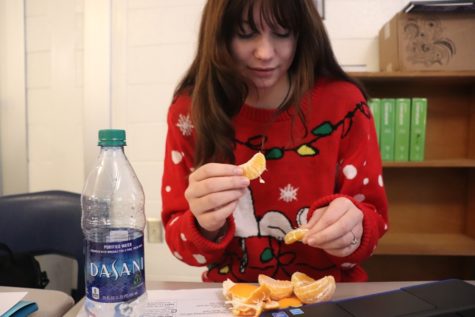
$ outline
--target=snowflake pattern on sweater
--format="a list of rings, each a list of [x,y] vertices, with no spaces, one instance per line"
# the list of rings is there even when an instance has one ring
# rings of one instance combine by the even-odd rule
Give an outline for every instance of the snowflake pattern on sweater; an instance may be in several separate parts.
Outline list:
[[[207,266],[202,280],[219,282],[229,278],[234,281],[256,282],[258,274],[262,273],[278,279],[289,279],[293,272],[300,271],[316,278],[331,274],[339,281],[364,281],[367,275],[358,264],[373,253],[378,241],[387,230],[387,202],[383,182],[381,161],[372,116],[360,91],[351,83],[338,81],[320,80],[302,103],[306,126],[298,119],[292,119],[291,110],[276,115],[274,111],[254,108],[245,104],[233,121],[236,128],[236,142],[235,155],[237,165],[245,162],[258,151],[263,151],[267,160],[267,169],[263,176],[265,183],[252,181],[228,222],[228,231],[216,241],[209,241],[201,235],[184,195],[189,175],[193,169],[193,157],[194,149],[193,126],[189,115],[191,99],[187,96],[179,96],[169,109],[166,154],[162,184],[162,198],[163,204],[162,219],[165,226],[167,244],[176,258],[194,266]],[[363,234],[359,248],[347,257],[335,257],[321,250],[298,243],[287,245],[283,242],[284,235],[289,231],[306,223],[316,209],[327,205],[336,198],[344,196],[351,200],[363,213]]]

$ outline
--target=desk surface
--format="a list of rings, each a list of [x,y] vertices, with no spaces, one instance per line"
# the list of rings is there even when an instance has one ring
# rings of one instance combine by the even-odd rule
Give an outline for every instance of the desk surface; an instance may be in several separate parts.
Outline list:
[[[425,280],[420,282],[375,282],[353,283],[337,283],[336,291],[333,299],[341,299],[372,294],[380,292],[389,291],[412,285],[427,283]],[[220,288],[222,284],[214,283],[184,282],[157,282],[152,281],[147,283],[147,289],[168,289],[172,290],[177,289],[210,288]],[[83,305],[84,300],[79,301],[64,317],[76,317]]]
[[[72,297],[63,292],[55,290],[36,289],[24,288],[12,287],[0,286],[0,292],[28,292],[24,299],[32,301],[37,303],[39,310],[30,315],[32,317],[61,317],[73,307],[74,301]]]

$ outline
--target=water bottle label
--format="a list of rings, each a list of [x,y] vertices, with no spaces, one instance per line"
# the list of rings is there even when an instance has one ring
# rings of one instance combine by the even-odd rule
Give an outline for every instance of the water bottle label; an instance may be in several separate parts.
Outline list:
[[[144,251],[144,240],[143,235],[138,238],[126,241],[101,243],[91,241],[87,241],[87,251],[88,259],[86,262],[86,296],[95,301],[106,303],[111,303],[131,300],[140,296],[145,292]]]

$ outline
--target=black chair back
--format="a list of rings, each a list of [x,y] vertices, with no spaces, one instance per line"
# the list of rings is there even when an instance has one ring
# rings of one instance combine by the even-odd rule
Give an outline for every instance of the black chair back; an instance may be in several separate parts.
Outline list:
[[[77,289],[71,291],[72,297],[77,301],[84,296],[85,292],[84,266],[83,235],[81,228],[81,215],[80,194],[63,191],[44,191],[38,192],[4,196],[0,197],[0,242],[5,243],[15,252],[28,252],[34,255],[57,254],[76,259],[78,267]]]

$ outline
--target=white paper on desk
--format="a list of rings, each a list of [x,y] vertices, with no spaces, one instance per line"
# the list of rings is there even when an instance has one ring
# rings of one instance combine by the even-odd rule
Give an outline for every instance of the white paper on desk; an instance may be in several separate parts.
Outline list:
[[[0,316],[7,312],[10,309],[26,296],[27,292],[1,292],[0,295]]]
[[[147,305],[144,317],[187,317],[191,316],[222,317],[228,317],[232,316],[231,311],[224,305],[224,298],[222,294],[222,289],[215,288],[213,289],[199,289],[165,290],[147,290]],[[85,317],[86,315],[83,307],[76,317]]]
[[[215,289],[198,289],[176,290],[152,290],[148,291],[148,302],[146,310],[145,317],[153,317],[157,316],[170,317],[202,316],[211,317],[227,317],[232,316],[229,309],[224,305],[224,298],[222,294],[222,289],[213,288]]]

